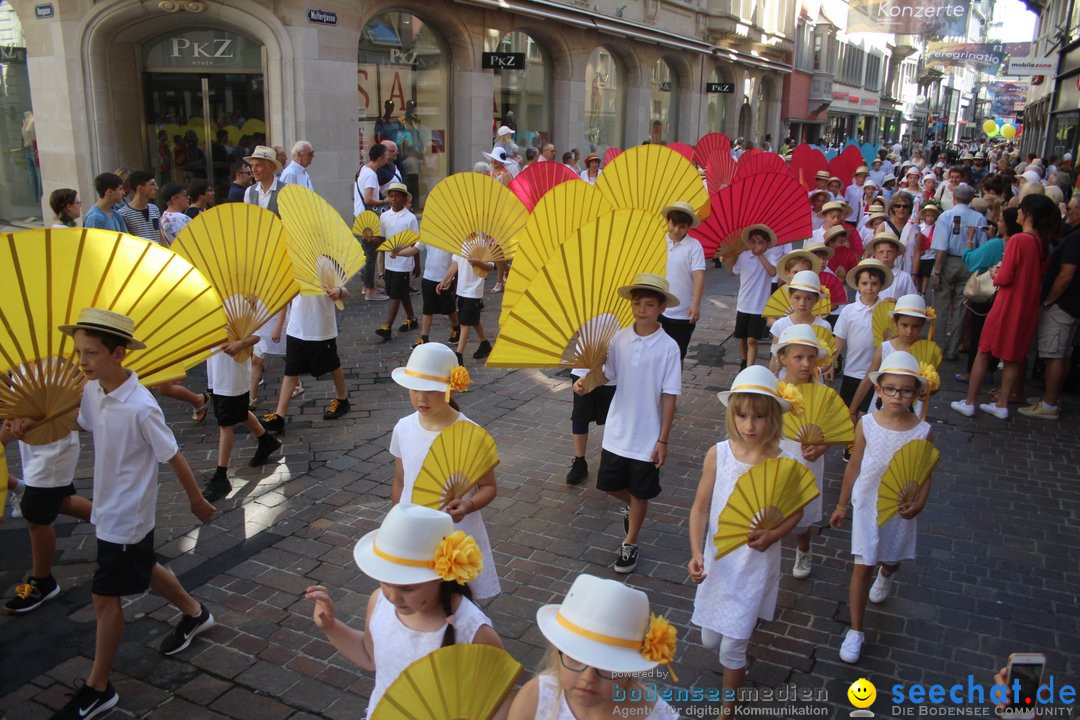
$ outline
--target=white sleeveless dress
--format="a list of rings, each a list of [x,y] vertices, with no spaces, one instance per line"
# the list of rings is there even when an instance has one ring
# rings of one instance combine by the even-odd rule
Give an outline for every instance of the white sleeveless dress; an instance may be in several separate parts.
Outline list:
[[[441,647],[446,626],[431,632],[413,630],[405,626],[397,616],[395,606],[380,593],[367,632],[371,635],[376,669],[375,684],[365,715],[370,716],[389,686],[410,664]],[[470,644],[481,627],[485,625],[492,626],[491,621],[476,605],[463,596],[455,614],[455,640],[457,644]]]
[[[403,489],[400,502],[408,504],[412,502],[412,491],[425,457],[439,433],[424,429],[419,422],[419,413],[415,412],[398,421],[394,428],[389,449],[392,455],[403,460]],[[462,530],[477,542],[483,556],[483,569],[479,577],[468,584],[475,598],[479,600],[493,597],[502,592],[487,531],[480,510],[465,515],[460,522],[454,525],[455,530]],[[473,422],[460,412],[457,422]]]
[[[735,639],[749,639],[758,619],[771,620],[774,616],[781,572],[781,542],[776,542],[763,553],[744,545],[716,560],[713,538],[717,531],[717,521],[720,513],[725,507],[739,477],[753,466],[737,460],[732,454],[729,440],[717,443],[716,474],[705,542],[704,567],[707,577],[696,589],[691,623]],[[782,444],[779,457],[793,457]]]
[[[795,458],[812,472],[819,495],[803,508],[803,515],[798,524],[792,532],[799,535],[812,525],[820,522],[822,518],[822,512],[823,500],[822,496],[824,467],[824,454],[812,462],[808,461],[803,457],[801,444],[796,441],[787,439],[781,439],[780,444],[783,451],[788,455]]]
[[[535,720],[577,720],[569,706],[556,678],[546,674],[538,675],[539,683]],[[634,715],[648,720],[677,720],[679,716],[676,710],[663,700],[658,699],[648,715]]]
[[[854,483],[852,494],[853,511],[852,540],[852,554],[861,556],[863,564],[872,566],[880,562],[893,563],[915,558],[916,519],[903,519],[898,514],[882,527],[877,524],[877,501],[881,478],[896,451],[909,441],[926,438],[931,426],[924,421],[907,431],[890,430],[879,426],[872,413],[862,417],[862,425],[866,446],[859,473]]]

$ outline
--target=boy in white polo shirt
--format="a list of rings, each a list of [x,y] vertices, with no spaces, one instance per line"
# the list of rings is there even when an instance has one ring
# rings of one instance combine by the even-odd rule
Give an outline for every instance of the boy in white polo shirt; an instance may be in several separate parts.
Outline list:
[[[905,251],[904,245],[889,230],[883,230],[874,235],[870,244],[871,256],[880,261],[892,271],[892,283],[882,290],[879,296],[880,300],[895,300],[905,295],[919,293],[911,275],[905,270],[895,268],[895,262]]]
[[[215,624],[208,609],[189,595],[173,573],[155,560],[154,537],[159,463],[169,462],[187,495],[192,513],[202,522],[207,522],[216,509],[201,496],[194,477],[152,394],[140,384],[136,374],[122,366],[127,351],[146,348],[133,337],[134,323],[128,316],[96,308],[85,308],[75,325],[61,326],[60,330],[73,337],[80,368],[87,379],[78,416],[78,426],[94,435],[94,492],[91,518],[97,537],[97,565],[91,587],[97,624],[94,664],[83,686],[53,718],[89,720],[113,708],[120,698],[109,680],[124,626],[121,596],[144,593],[150,587],[184,613],[174,632],[166,636],[159,649],[168,656],[187,648],[193,638]],[[31,418],[11,421],[16,437],[22,437],[32,422]]]
[[[858,295],[855,301],[844,306],[837,320],[834,330],[838,355],[846,350],[840,394],[845,403],[850,405],[860,384],[870,367],[875,351],[872,323],[874,308],[878,304],[880,292],[892,284],[892,271],[877,259],[864,259],[847,272],[846,283],[857,291]],[[859,415],[868,411],[873,394],[868,393],[861,404],[851,412],[856,423]],[[850,456],[845,449],[845,460]]]
[[[770,295],[772,278],[776,275],[776,270],[766,253],[776,240],[776,235],[769,227],[760,224],[744,228],[742,235],[748,249],[739,254],[730,271],[740,277],[734,337],[738,340],[741,360],[740,371],[750,364],[756,363],[759,340],[766,329],[762,313]]]
[[[420,326],[415,317],[410,294],[410,278],[415,266],[414,253],[411,248],[401,253],[394,252],[384,253],[384,279],[387,295],[390,299],[386,323],[376,329],[375,333],[388,342],[392,336],[392,326],[396,318],[399,306],[404,306],[405,314],[405,321],[398,329],[402,332],[415,330]],[[410,230],[419,233],[419,226],[415,216],[405,205],[412,197],[403,183],[392,182],[386,185],[386,194],[390,202],[390,210],[386,211],[380,216],[381,230],[381,237],[388,239],[405,230]]]
[[[403,251],[399,255],[418,256],[422,250],[425,254],[421,287],[422,305],[421,334],[412,347],[429,342],[433,316],[439,314],[448,316],[452,324],[450,337],[448,343],[454,345],[460,340],[460,327],[456,304],[456,280],[445,290],[438,289],[446,276],[452,261],[453,254],[421,242]]]
[[[477,270],[490,272],[495,267],[495,263],[473,260],[454,254],[446,274],[438,287],[439,292],[449,291],[456,277],[457,282],[456,289],[458,317],[461,329],[456,351],[459,363],[463,363],[463,354],[467,346],[471,328],[475,327],[480,343],[472,358],[483,359],[491,353],[491,344],[487,339],[481,320],[481,313],[484,307],[483,300],[485,277],[479,274]]]
[[[678,344],[662,330],[659,319],[666,306],[679,306],[679,299],[670,293],[666,279],[658,275],[643,273],[636,276],[632,284],[619,288],[618,294],[632,303],[634,324],[616,333],[611,342],[600,383],[609,380],[617,385],[608,413],[600,466],[597,476],[597,488],[608,493],[627,506],[624,522],[625,537],[617,553],[614,570],[620,573],[633,572],[638,560],[638,535],[646,518],[648,501],[661,493],[659,473],[667,458],[670,433],[676,409],[676,398],[681,392],[681,367]],[[588,386],[584,377],[574,383],[575,392],[583,396]]]
[[[700,315],[700,306],[704,288],[706,264],[703,249],[699,241],[687,236],[688,230],[700,225],[700,220],[689,203],[678,201],[662,210],[668,222],[666,277],[673,295],[681,299],[677,307],[666,307],[659,320],[666,333],[674,339],[679,347],[681,360],[685,358],[690,340]]]

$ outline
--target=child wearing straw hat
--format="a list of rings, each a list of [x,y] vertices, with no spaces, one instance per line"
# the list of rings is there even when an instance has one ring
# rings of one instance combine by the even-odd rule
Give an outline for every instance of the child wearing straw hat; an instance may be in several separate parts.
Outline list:
[[[789,328],[796,325],[807,325],[820,327],[832,334],[832,329],[826,320],[814,315],[813,311],[823,291],[818,274],[812,268],[797,272],[784,287],[787,291],[792,310],[788,315],[776,319],[771,328],[773,354],[769,366],[774,373],[781,369],[775,353],[775,349],[781,335]]]
[[[845,359],[840,393],[845,402],[851,405],[858,387],[868,371],[875,347],[872,325],[873,310],[879,301],[879,293],[892,282],[892,272],[882,263],[875,259],[865,259],[849,270],[846,278],[847,284],[858,292],[857,300],[843,308],[834,327],[834,334],[837,340],[837,354],[845,353]],[[855,406],[856,412],[866,412],[869,408],[869,396],[860,405]]]
[[[368,599],[363,631],[354,629],[336,618],[334,605],[325,586],[308,586],[304,597],[314,601],[313,622],[345,658],[375,675],[375,685],[368,703],[366,717],[370,717],[387,689],[410,664],[441,647],[459,643],[491,645],[502,649],[502,642],[493,629],[491,620],[471,601],[467,583],[478,575],[483,564],[476,542],[461,530],[454,531],[451,518],[445,513],[417,505],[396,505],[389,510],[379,529],[364,535],[355,545],[353,557],[362,572],[380,584]]]
[[[831,308],[827,318],[830,327],[834,326],[840,309],[847,301],[847,292],[844,284],[833,269],[829,267],[829,261],[833,256],[834,250],[826,245],[809,240],[803,249],[813,254],[820,261],[821,269],[818,274],[821,286],[829,291]]]
[[[850,211],[850,207],[844,200],[840,199],[827,202],[821,207],[820,213],[822,220],[821,225],[815,228],[812,235],[812,239],[818,242],[826,243],[825,233],[832,227],[843,226],[845,218]]]
[[[912,275],[918,279],[919,292],[925,295],[929,286],[935,262],[936,252],[931,246],[934,233],[934,227],[937,219],[943,212],[940,202],[932,198],[927,198],[920,207],[920,216],[922,221],[919,225],[919,232],[917,236],[919,246],[913,254]]]
[[[876,233],[869,245],[872,257],[880,261],[892,271],[893,279],[889,286],[883,289],[880,295],[880,300],[894,300],[902,296],[917,293],[917,289],[910,273],[895,266],[897,258],[903,255],[905,250],[904,246],[896,236],[886,229]]]
[[[415,267],[415,256],[420,251],[415,248],[408,248],[401,251],[382,252],[382,262],[387,295],[390,299],[385,323],[376,329],[375,333],[386,341],[391,340],[392,330],[399,308],[404,310],[405,320],[397,330],[404,332],[415,330],[420,327],[415,316],[410,295],[410,279]],[[380,215],[381,237],[390,238],[405,230],[419,233],[419,225],[416,217],[406,205],[412,197],[404,183],[392,182],[386,185],[385,192],[391,207]]]
[[[771,458],[794,457],[780,445],[783,414],[793,409],[791,398],[798,398],[798,391],[785,383],[781,383],[763,366],[750,366],[736,376],[729,391],[719,392],[718,396],[726,408],[727,439],[708,449],[689,519],[691,558],[687,566],[691,580],[697,585],[691,622],[701,628],[703,646],[717,651],[722,668],[725,697],[723,715],[730,715],[734,709],[734,701],[726,701],[728,691],[736,695],[745,677],[747,645],[758,619],[771,620],[775,612],[780,576],[780,540],[798,524],[803,512],[798,510],[773,530],[751,530],[746,544],[716,559],[715,552],[705,550],[705,540],[716,535],[718,518],[732,496],[738,478],[757,464]]]
[[[635,319],[632,326],[618,331],[611,341],[603,371],[592,371],[574,383],[575,394],[584,395],[595,379],[601,385],[609,380],[617,385],[607,416],[597,486],[624,505],[624,538],[616,555],[614,570],[619,573],[633,572],[638,560],[638,536],[646,517],[649,501],[661,493],[659,470],[666,461],[677,396],[681,393],[681,366],[678,344],[663,331],[658,319],[665,307],[679,305],[679,299],[670,292],[666,278],[654,274],[640,272],[631,284],[618,288],[618,294],[631,302]],[[589,378],[595,372],[600,372],[601,378]]]
[[[395,474],[391,499],[393,503],[411,504],[414,485],[430,448],[440,433],[458,422],[472,422],[462,413],[450,396],[451,390],[462,391],[467,390],[470,380],[467,371],[458,364],[455,353],[447,346],[440,343],[427,343],[413,348],[406,367],[396,368],[392,373],[393,381],[408,390],[410,402],[416,411],[398,421],[393,430],[389,450],[395,461]],[[483,572],[469,585],[476,599],[490,598],[499,594],[501,589],[487,531],[480,510],[488,505],[496,496],[495,472],[489,472],[478,481],[474,489],[464,498],[453,500],[441,509],[453,519],[455,529],[462,530],[475,539],[481,551],[484,562]]]
[[[924,508],[932,482],[928,477],[912,501],[900,505],[898,514],[883,525],[878,525],[878,494],[882,477],[895,453],[909,441],[922,439],[931,440],[931,426],[912,412],[912,405],[918,394],[927,391],[929,380],[911,353],[897,351],[885,358],[879,371],[870,374],[870,378],[882,403],[882,409],[862,417],[856,427],[854,449],[845,474],[838,504],[828,523],[834,528],[841,528],[847,515],[849,502],[853,504],[852,549],[854,564],[849,591],[851,626],[844,639],[840,652],[841,660],[850,663],[858,662],[864,642],[863,621],[867,599],[875,603],[885,602],[890,593],[893,579],[901,561],[915,558],[916,517]],[[872,588],[870,582],[877,565],[881,567]]]
[[[667,720],[678,716],[676,710],[663,700],[656,697],[656,686],[645,688],[635,675],[652,671],[660,664],[669,665],[676,652],[676,631],[667,620],[651,613],[647,594],[617,581],[583,574],[576,578],[562,603],[542,606],[537,612],[537,627],[550,643],[543,670],[523,685],[510,708],[508,720],[584,720],[588,718],[637,717],[649,720]]]
[[[668,231],[665,239],[667,246],[666,276],[672,293],[681,300],[678,306],[666,306],[660,317],[660,323],[666,333],[674,339],[679,347],[681,359],[685,359],[690,340],[700,316],[700,306],[704,289],[706,262],[700,241],[687,235],[688,231],[700,225],[700,220],[690,203],[678,201],[661,210],[667,221]]]
[[[770,296],[772,279],[776,274],[776,268],[770,260],[768,252],[776,243],[776,234],[766,225],[756,224],[743,229],[742,236],[747,249],[740,253],[731,268],[731,272],[740,278],[736,309],[736,321],[733,335],[738,340],[742,369],[756,362],[759,341],[765,330],[765,323],[762,314]]]

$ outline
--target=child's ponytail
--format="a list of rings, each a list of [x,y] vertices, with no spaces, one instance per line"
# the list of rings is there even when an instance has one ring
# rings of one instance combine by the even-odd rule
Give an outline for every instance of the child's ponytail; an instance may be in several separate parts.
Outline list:
[[[456,631],[453,623],[449,621],[453,614],[453,597],[455,593],[471,600],[472,592],[467,584],[463,585],[452,581],[443,581],[440,586],[439,597],[442,608],[448,620],[441,647],[449,646],[456,644]]]

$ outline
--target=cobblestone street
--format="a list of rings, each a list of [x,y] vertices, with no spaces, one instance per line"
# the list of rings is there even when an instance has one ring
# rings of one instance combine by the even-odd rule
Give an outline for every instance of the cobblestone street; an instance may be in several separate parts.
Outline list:
[[[280,461],[257,470],[245,466],[255,444],[245,430],[239,434],[231,471],[235,490],[209,524],[199,527],[173,474],[162,469],[156,547],[191,593],[210,607],[218,624],[175,658],[161,656],[156,645],[178,618],[162,598],[151,594],[127,599],[127,627],[113,676],[121,702],[110,718],[281,720],[361,718],[374,679],[339,656],[313,625],[303,590],[314,583],[328,585],[341,618],[356,626],[375,583],[361,574],[351,558],[355,540],[377,526],[388,507],[394,465],[388,449],[394,421],[411,412],[407,392],[391,382],[390,371],[405,362],[415,333],[403,333],[384,344],[374,334],[387,305],[358,300],[340,316],[340,348],[353,410],[340,421],[322,421],[332,383],[305,379],[306,393],[293,401]],[[859,666],[842,664],[837,654],[848,623],[849,530],[823,530],[814,545],[814,571],[807,581],[790,577],[794,540],[786,541],[778,614],[774,621],[760,624],[750,644],[749,686],[814,692],[814,704],[757,702],[767,717],[798,717],[808,707],[818,707],[818,717],[848,717],[847,686],[865,676],[878,686],[875,714],[893,715],[890,690],[894,684],[991,684],[1011,652],[1044,652],[1056,685],[1080,680],[1080,424],[1075,395],[1057,424],[1017,416],[1003,423],[984,414],[969,420],[947,409],[965,387],[952,380],[957,364],[945,363],[929,415],[941,456],[929,503],[919,520],[918,561],[902,566],[893,597],[867,613],[867,642]],[[459,398],[465,413],[488,429],[499,443],[498,498],[484,511],[504,592],[484,607],[506,647],[532,675],[547,645],[534,623],[536,608],[561,597],[579,572],[616,578],[609,566],[622,537],[620,508],[591,486],[599,463],[600,435],[594,431],[589,447],[590,481],[576,488],[563,483],[570,455],[570,382],[565,372],[484,369],[468,358],[474,388]],[[739,366],[737,343],[731,337],[737,279],[710,266],[701,322],[691,344],[660,498],[651,503],[642,539],[640,564],[626,582],[648,592],[654,611],[666,613],[680,630],[680,648],[675,667],[682,688],[720,688],[717,655],[702,648],[699,631],[688,628],[694,590],[687,576],[687,518],[706,449],[724,436],[722,408],[714,393],[727,387]],[[85,677],[94,649],[94,615],[89,592],[96,546],[91,525],[60,519],[56,575],[64,593],[29,616],[0,617],[0,715],[10,720],[46,719],[65,702],[73,679]],[[165,398],[163,408],[200,482],[214,472],[217,437],[214,420],[195,426],[188,407]],[[8,597],[29,566],[29,541],[23,521],[6,518],[0,529],[0,590]],[[825,508],[835,505],[843,469],[839,447],[827,454]],[[283,363],[271,360],[258,412],[272,409]],[[89,496],[92,456],[87,435],[75,485]],[[674,703],[693,718],[719,712],[719,706],[690,701]],[[484,321],[494,330],[502,296],[488,293]],[[202,389],[206,373],[193,370],[187,386]],[[437,318],[432,339],[445,340],[449,328]]]

